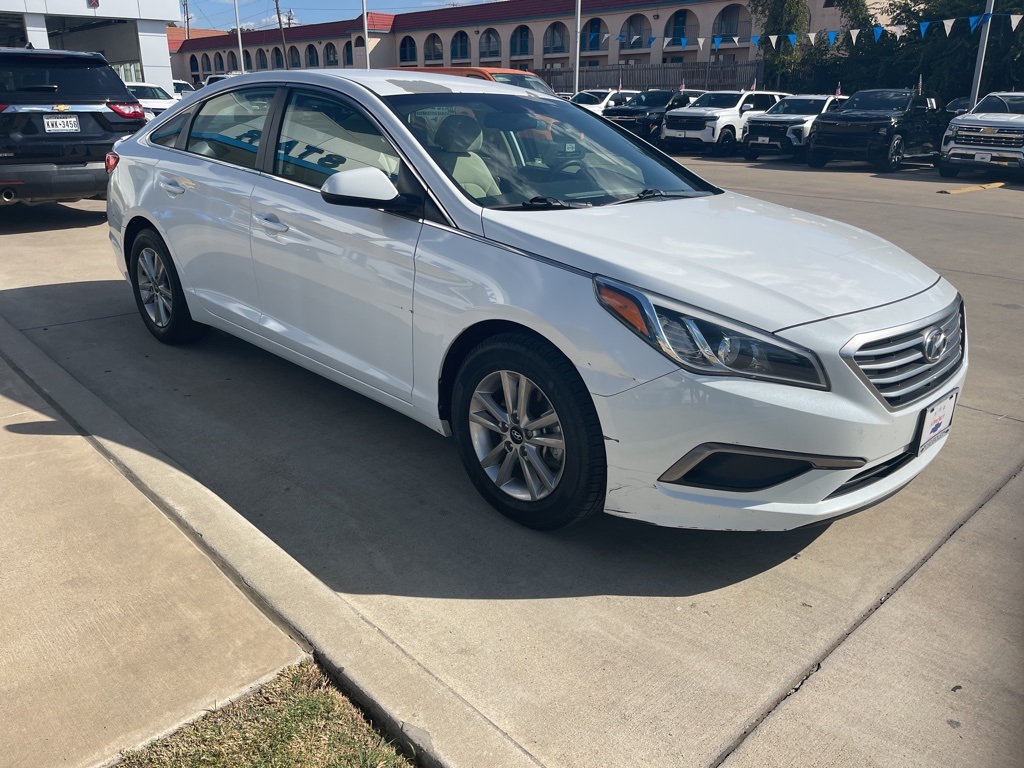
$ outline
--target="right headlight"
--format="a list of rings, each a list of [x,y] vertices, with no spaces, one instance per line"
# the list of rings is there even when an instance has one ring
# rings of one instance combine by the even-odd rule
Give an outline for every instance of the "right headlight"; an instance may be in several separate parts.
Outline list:
[[[821,389],[829,389],[827,377],[816,355],[811,351],[762,331],[656,295],[649,295],[631,286],[607,278],[595,277],[595,289],[598,301],[609,312],[652,347],[691,373],[707,375],[729,375]]]

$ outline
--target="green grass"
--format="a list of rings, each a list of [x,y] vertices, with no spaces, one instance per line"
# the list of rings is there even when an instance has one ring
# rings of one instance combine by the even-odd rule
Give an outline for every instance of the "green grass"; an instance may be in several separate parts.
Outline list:
[[[413,768],[413,764],[400,755],[390,742],[374,730],[363,714],[339,691],[330,679],[315,663],[306,662],[288,669],[276,679],[244,699],[212,713],[139,751],[125,752],[121,766],[130,768]]]

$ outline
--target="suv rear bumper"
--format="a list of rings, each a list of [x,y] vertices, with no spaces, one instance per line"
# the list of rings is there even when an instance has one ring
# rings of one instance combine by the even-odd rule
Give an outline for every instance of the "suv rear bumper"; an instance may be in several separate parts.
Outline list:
[[[108,178],[103,162],[72,165],[44,164],[14,165],[0,165],[0,205],[8,205],[17,202],[32,203],[100,197],[105,197]]]

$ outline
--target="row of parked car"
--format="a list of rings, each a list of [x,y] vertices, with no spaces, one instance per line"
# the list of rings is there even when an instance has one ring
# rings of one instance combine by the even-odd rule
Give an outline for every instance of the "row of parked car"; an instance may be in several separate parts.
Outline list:
[[[750,161],[766,154],[791,154],[802,158],[812,167],[819,168],[834,160],[864,160],[881,172],[895,172],[908,160],[933,162],[944,177],[955,177],[963,168],[1005,168],[1024,171],[1024,93],[1002,92],[987,95],[970,113],[961,99],[942,107],[936,98],[908,89],[873,89],[859,91],[849,97],[841,95],[791,94],[773,91],[711,91],[654,89],[642,92],[598,89],[577,93],[569,101],[596,112],[665,149],[710,151],[723,156],[740,151]]]

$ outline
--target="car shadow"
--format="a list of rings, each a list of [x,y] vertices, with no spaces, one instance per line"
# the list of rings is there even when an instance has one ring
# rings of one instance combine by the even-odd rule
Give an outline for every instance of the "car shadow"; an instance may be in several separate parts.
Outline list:
[[[22,234],[43,231],[55,231],[91,227],[103,222],[106,216],[105,201],[84,201],[75,207],[52,203],[28,206],[21,204],[0,206],[0,234]]]
[[[348,593],[472,599],[524,599],[600,595],[686,596],[709,592],[750,578],[798,555],[826,529],[822,526],[783,533],[722,533],[659,528],[601,514],[571,528],[546,535],[514,525],[489,507],[475,491],[461,467],[452,442],[396,412],[218,330],[192,346],[171,348],[154,341],[135,314],[83,315],[80,320],[40,326],[30,310],[39,301],[89,308],[122,292],[119,309],[132,303],[128,287],[114,280],[0,290],[0,313],[172,460],[225,501],[332,589]],[[54,426],[14,423],[4,427],[13,432],[52,433]]]

